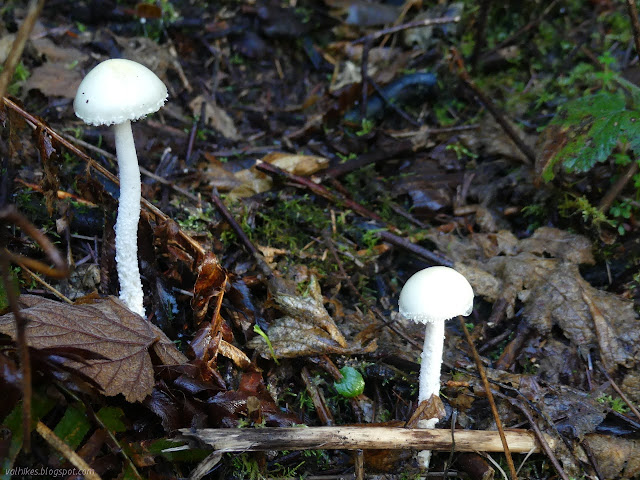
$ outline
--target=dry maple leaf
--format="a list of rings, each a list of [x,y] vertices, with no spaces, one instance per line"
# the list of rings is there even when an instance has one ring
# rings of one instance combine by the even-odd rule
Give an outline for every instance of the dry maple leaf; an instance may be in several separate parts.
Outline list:
[[[539,229],[528,239],[505,242],[505,238],[513,235],[508,232],[477,234],[465,239],[435,234],[429,237],[456,262],[454,267],[468,279],[477,295],[483,296],[490,301],[505,300],[507,317],[513,318],[517,301],[523,302],[523,312],[528,324],[543,334],[548,334],[554,325],[560,327],[567,338],[578,347],[597,347],[607,369],[614,369],[618,366],[632,368],[640,359],[640,325],[632,302],[614,294],[594,288],[580,275],[577,263],[593,263],[590,242],[584,237],[553,228],[545,227]],[[498,248],[506,244],[510,248]],[[494,249],[486,247],[494,244]]]
[[[68,347],[79,348],[96,354],[103,358],[87,360],[85,364],[69,360],[64,364],[95,380],[109,397],[122,393],[129,402],[141,401],[150,394],[154,385],[153,368],[148,350],[150,346],[164,364],[182,364],[187,360],[175,347],[162,331],[143,318],[131,312],[116,297],[107,297],[92,304],[70,305],[31,295],[22,295],[20,299],[21,313],[28,322],[26,331],[28,345],[36,349]],[[6,334],[15,339],[15,323],[13,314],[0,315],[0,333]]]
[[[347,354],[370,353],[378,347],[374,337],[370,331],[365,330],[356,335],[349,344],[324,306],[321,290],[316,278],[312,275],[308,288],[309,296],[302,296],[280,291],[273,292],[274,299],[279,309],[286,315],[271,321],[267,334],[276,358],[290,358],[326,354]],[[256,336],[247,343],[247,347],[255,349],[265,358],[270,358],[271,352],[265,340],[261,336]]]
[[[347,343],[344,337],[327,311],[324,306],[321,290],[316,278],[312,276],[309,281],[308,290],[309,296],[292,295],[286,292],[274,292],[274,299],[282,311],[299,321],[319,327],[327,333],[331,339],[337,343],[340,347],[347,347]]]

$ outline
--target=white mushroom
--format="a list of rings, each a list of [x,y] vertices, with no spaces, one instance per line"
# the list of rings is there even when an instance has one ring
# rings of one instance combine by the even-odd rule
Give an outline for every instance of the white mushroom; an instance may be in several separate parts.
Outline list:
[[[418,404],[434,395],[439,396],[440,378],[445,332],[445,321],[459,315],[467,316],[473,311],[473,289],[465,277],[450,267],[435,266],[419,271],[409,278],[401,291],[399,299],[399,312],[406,318],[425,324],[425,338],[421,360]],[[422,451],[417,455],[423,467],[428,469],[431,451]],[[434,428],[439,418],[418,421],[418,428]]]
[[[143,293],[138,264],[137,247],[137,234],[140,211],[141,189],[140,174],[131,126],[131,122],[157,111],[165,102],[168,95],[165,84],[148,68],[133,61],[121,59],[111,59],[101,63],[88,73],[79,86],[74,103],[75,114],[86,123],[94,125],[114,125],[115,139],[120,181],[120,191],[118,213],[115,229],[116,237],[116,258],[121,300],[134,312],[144,316]]]

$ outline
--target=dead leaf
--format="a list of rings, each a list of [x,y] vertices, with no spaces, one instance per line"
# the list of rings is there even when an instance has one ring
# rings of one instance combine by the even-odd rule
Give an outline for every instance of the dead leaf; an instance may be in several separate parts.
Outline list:
[[[481,119],[478,130],[461,133],[460,136],[463,144],[477,148],[482,148],[485,154],[491,156],[512,158],[524,162],[529,161],[503,129],[495,120],[492,115],[487,114]],[[508,120],[507,121],[525,144],[534,150],[538,136],[525,133],[519,126]]]
[[[224,356],[232,360],[236,366],[242,369],[248,368],[251,364],[250,360],[245,353],[233,345],[229,343],[224,340],[221,340],[219,346],[219,353]]]
[[[258,408],[266,426],[280,427],[292,425],[301,422],[296,416],[282,409],[276,405],[265,384],[261,373],[252,371],[242,373],[238,390],[221,392],[210,398],[207,402],[209,414],[214,423],[229,426],[237,426],[241,416],[247,417],[251,413],[249,408],[253,402],[253,410]]]
[[[596,289],[581,277],[577,263],[593,263],[593,258],[589,241],[584,237],[552,228],[545,227],[537,230],[530,238],[518,241],[515,245],[508,241],[509,249],[495,248],[493,257],[485,258],[493,252],[485,246],[492,234],[475,234],[465,239],[436,233],[429,234],[429,238],[456,261],[455,268],[468,278],[476,293],[493,302],[500,299],[507,303],[507,318],[513,318],[517,300],[524,304],[524,316],[529,324],[543,334],[548,334],[554,326],[559,326],[575,347],[597,347],[603,360],[609,369],[619,366],[632,367],[640,358],[640,330],[632,302],[610,293]],[[554,256],[558,258],[546,258],[542,255]]]
[[[347,343],[344,337],[335,324],[333,320],[324,307],[322,295],[319,285],[315,276],[311,276],[308,286],[308,296],[305,297],[277,291],[274,295],[274,300],[286,314],[300,320],[306,321],[321,328],[328,333],[330,338],[336,342],[340,347],[346,347]]]
[[[203,260],[198,268],[198,276],[194,286],[194,295],[192,299],[191,305],[195,315],[199,322],[204,318],[207,312],[209,304],[212,298],[224,293],[227,276],[224,270],[213,253],[209,253]]]
[[[289,250],[280,248],[270,247],[271,246],[255,245],[263,256],[265,261],[268,263],[271,268],[275,268],[275,257],[290,254],[292,253]]]
[[[74,98],[78,87],[81,82],[83,77],[79,70],[72,68],[66,63],[54,62],[47,62],[33,70],[31,75],[25,84],[26,91],[33,89],[37,89],[44,95],[48,97],[52,96],[68,98]]]
[[[632,439],[623,438],[607,435],[594,434],[586,436],[585,441],[589,446],[594,455],[603,478],[611,479],[615,478],[624,479],[638,478],[640,475],[640,441]],[[588,462],[586,456],[583,461]]]
[[[336,354],[349,355],[373,352],[377,346],[373,340],[365,346],[355,343],[350,346],[341,346],[324,330],[313,324],[306,321],[289,317],[281,317],[272,322],[267,333],[276,358],[289,358],[327,354]],[[256,336],[247,343],[247,347],[257,350],[265,358],[271,358],[271,353],[263,337]]]
[[[607,406],[598,402],[591,393],[585,392],[563,385],[556,385],[546,387],[538,405],[547,417],[554,419],[555,430],[567,438],[582,440],[586,434],[594,432],[606,417]]]
[[[226,138],[232,140],[237,140],[240,138],[234,123],[231,117],[213,101],[207,98],[202,95],[198,95],[188,104],[194,116],[199,116],[201,113],[201,106],[204,101],[205,106],[204,115],[206,124],[211,126]]]
[[[384,3],[356,1],[350,1],[347,9],[348,13],[345,23],[349,25],[354,25],[360,27],[368,27],[393,23],[398,17],[400,11],[398,7],[394,5],[389,5]]]
[[[262,158],[262,161],[272,164],[294,175],[307,176],[313,175],[319,171],[327,168],[330,160],[324,157],[309,155],[295,154],[280,152],[271,152]]]
[[[613,369],[618,365],[631,367],[640,356],[640,333],[633,303],[616,295],[596,289],[582,278],[576,265],[558,261],[554,269],[538,281],[529,298],[525,303],[524,314],[529,324],[542,333],[549,333],[553,325],[558,325],[574,345],[584,347],[598,347],[603,361],[608,369]]]
[[[159,329],[155,328],[143,318],[131,312],[117,298],[109,297],[91,304],[69,305],[31,295],[22,295],[19,300],[24,309],[20,312],[27,320],[27,340],[29,346],[38,349],[57,347],[70,347],[84,349],[103,358],[90,359],[83,363],[67,360],[65,365],[92,379],[102,387],[106,395],[113,396],[122,393],[129,402],[141,401],[151,393],[154,384],[153,369],[148,350],[152,345],[159,343],[156,350],[163,360],[186,364],[186,358],[176,350],[172,343]],[[0,332],[15,338],[15,325],[13,314],[7,314],[0,317]]]
[[[52,216],[56,205],[57,193],[60,187],[59,173],[60,165],[56,147],[60,148],[49,135],[39,126],[34,133],[37,143],[40,158],[43,164],[44,176],[41,183],[42,190],[44,194],[48,214]]]
[[[536,230],[531,237],[521,240],[519,244],[522,251],[540,254],[546,253],[556,258],[564,259],[575,264],[594,264],[595,262],[592,252],[591,241],[586,237],[550,227],[541,227]]]
[[[31,74],[25,85],[27,91],[31,89],[38,89],[46,96],[54,96],[68,98],[74,98],[78,87],[83,77],[81,70],[78,64],[82,64],[88,57],[78,49],[74,48],[60,47],[47,37],[39,37],[31,41],[40,56],[46,60],[43,64],[31,70]]]
[[[327,167],[329,162],[325,157],[306,155],[301,155],[279,152],[272,152],[263,157],[262,161],[275,165],[290,173],[298,175],[307,176],[311,175]],[[236,186],[230,191],[227,197],[233,201],[267,191],[271,189],[273,184],[271,177],[253,167],[239,171],[234,174]]]
[[[273,321],[269,327],[267,334],[276,358],[288,358],[324,354],[353,354],[374,352],[377,347],[374,334],[366,329],[358,333],[349,344],[337,327],[335,323],[324,307],[322,296],[316,279],[312,274],[309,285],[309,296],[304,297],[298,295],[280,292],[273,292],[275,302],[286,315]],[[257,335],[246,344],[250,348],[256,349],[264,358],[271,358],[271,353],[265,340]]]

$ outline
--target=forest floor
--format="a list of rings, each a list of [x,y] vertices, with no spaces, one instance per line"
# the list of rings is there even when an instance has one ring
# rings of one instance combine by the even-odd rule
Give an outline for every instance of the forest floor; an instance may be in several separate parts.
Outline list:
[[[640,477],[640,320],[640,172],[640,103],[637,16],[633,2],[555,0],[551,2],[374,3],[356,0],[222,1],[47,1],[39,12],[17,0],[0,5],[0,62],[6,66],[7,92],[0,76],[0,207],[3,276],[0,299],[0,475],[4,478],[64,477],[102,479],[423,478],[415,455],[420,443],[405,432],[419,420],[436,414],[443,444],[434,443],[428,476],[466,478],[559,478],[628,479]],[[84,124],[73,112],[78,84],[95,65],[110,58],[126,58],[146,65],[166,84],[169,99],[160,110],[132,124],[142,177],[142,210],[137,239],[146,319],[119,302],[114,229],[118,207],[118,172],[113,128]],[[452,267],[467,278],[476,295],[472,314],[446,322],[440,396],[418,405],[418,377],[424,329],[397,312],[401,288],[415,272],[434,265]],[[487,436],[503,429],[528,441],[506,454],[498,436],[491,448]],[[222,427],[252,439],[239,447],[229,435],[210,439]],[[368,439],[353,440],[348,427],[358,427]],[[267,429],[266,447],[254,437]]]

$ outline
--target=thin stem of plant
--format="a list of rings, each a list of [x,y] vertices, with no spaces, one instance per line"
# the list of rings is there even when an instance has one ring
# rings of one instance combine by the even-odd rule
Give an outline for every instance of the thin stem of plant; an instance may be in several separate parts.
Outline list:
[[[481,378],[491,409],[503,446],[506,459],[512,480],[517,480],[517,474],[499,414],[486,373],[464,320],[463,317],[459,316],[459,321],[471,350],[472,355]]]

